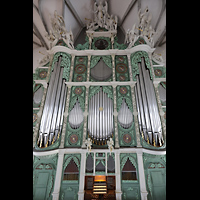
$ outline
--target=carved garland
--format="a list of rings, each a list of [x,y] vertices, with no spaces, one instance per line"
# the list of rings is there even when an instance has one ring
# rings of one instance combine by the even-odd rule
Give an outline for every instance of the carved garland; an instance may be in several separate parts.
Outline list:
[[[151,66],[148,55],[148,53],[144,51],[140,51],[136,52],[132,54],[131,55],[131,63],[132,69],[133,81],[136,81],[136,75],[139,74],[138,62],[141,62],[141,58],[144,57],[145,59],[145,63],[150,72],[150,78],[153,79],[152,73]]]
[[[62,56],[62,60],[60,66],[63,66],[64,67],[63,74],[63,78],[65,78],[67,82],[68,81],[69,81],[70,70],[71,62],[71,55],[63,52],[57,52],[54,56],[51,68],[51,72],[53,70],[55,62],[58,61],[58,57],[61,56]]]
[[[121,158],[121,159],[120,164],[121,162],[120,167],[122,173],[122,170],[128,158],[129,158],[129,159],[134,166],[135,166],[135,167],[137,171],[137,165],[136,158],[134,158],[130,153],[129,155],[125,154],[125,156]],[[122,153],[120,156],[121,157]]]
[[[94,66],[96,66],[100,59],[102,58],[104,62],[108,67],[112,69],[113,65],[112,67],[112,57],[109,55],[105,56],[91,56],[91,61],[90,66],[91,70]]]
[[[63,167],[63,173],[66,167],[67,167],[71,160],[72,159],[73,159],[78,168],[79,171],[80,169],[80,164],[81,154],[66,154],[64,158],[65,161]]]
[[[68,112],[70,112],[75,104],[78,97],[78,100],[80,104],[80,106],[83,112],[85,111],[85,93],[86,89],[85,86],[74,86],[71,88],[71,92],[70,103]],[[79,89],[80,93],[78,93],[77,94],[76,89]]]
[[[98,93],[100,90],[100,86],[90,86],[89,91],[89,95],[88,102],[91,98],[91,97]],[[112,86],[102,86],[103,92],[107,93],[108,97],[112,99],[113,101],[113,90]]]

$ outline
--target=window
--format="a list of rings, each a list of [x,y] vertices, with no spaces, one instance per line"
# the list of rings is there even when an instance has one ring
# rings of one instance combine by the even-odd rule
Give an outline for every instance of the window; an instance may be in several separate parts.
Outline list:
[[[122,180],[137,180],[136,168],[135,167],[130,161],[129,158],[128,158],[122,170]]]
[[[68,164],[64,171],[63,181],[64,180],[78,180],[79,178],[79,172],[78,168],[73,159],[72,158],[69,164]]]

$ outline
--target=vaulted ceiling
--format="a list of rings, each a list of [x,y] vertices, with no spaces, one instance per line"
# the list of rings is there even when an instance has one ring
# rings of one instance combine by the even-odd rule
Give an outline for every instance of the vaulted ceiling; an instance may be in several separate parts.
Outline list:
[[[46,32],[52,29],[49,16],[53,16],[55,10],[57,10],[58,14],[63,16],[65,23],[66,28],[68,31],[71,29],[73,33],[75,42],[76,43],[82,35],[82,31],[85,30],[86,24],[88,19],[93,19],[93,11],[94,3],[97,2],[97,3],[101,0],[33,0],[33,63],[35,69],[37,60],[41,58],[48,53],[45,51],[49,49],[49,42],[45,36]],[[118,30],[125,34],[127,30],[132,28],[133,24],[138,24],[138,11],[141,7],[142,14],[148,5],[149,10],[152,14],[152,19],[151,24],[156,32],[154,36],[154,43],[156,48],[155,52],[162,54],[163,59],[165,60],[166,36],[166,0],[107,0],[108,4],[108,13],[110,14],[117,15],[118,19]],[[103,2],[106,0],[102,0]]]

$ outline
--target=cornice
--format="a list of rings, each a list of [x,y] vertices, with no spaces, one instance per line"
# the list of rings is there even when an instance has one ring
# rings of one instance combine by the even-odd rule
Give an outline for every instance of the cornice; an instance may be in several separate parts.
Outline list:
[[[72,54],[76,56],[80,56],[97,55],[118,55],[131,54],[138,51],[144,51],[148,53],[152,53],[154,52],[156,48],[151,48],[149,45],[143,44],[139,45],[138,45],[129,49],[120,50],[118,49],[100,50],[96,50],[90,49],[83,50],[69,49],[68,47],[62,46],[55,46],[50,50],[46,51],[51,55],[53,55],[58,52],[64,52],[70,54]]]

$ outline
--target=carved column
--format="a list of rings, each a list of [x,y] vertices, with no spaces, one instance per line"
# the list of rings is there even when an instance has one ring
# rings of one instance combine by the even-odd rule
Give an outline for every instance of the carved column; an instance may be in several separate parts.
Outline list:
[[[63,151],[59,151],[57,165],[55,180],[54,185],[54,190],[52,194],[53,198],[53,200],[59,200],[59,196],[61,183],[62,172],[63,164],[64,153]]]
[[[86,148],[85,141],[86,141],[87,127],[87,121],[88,111],[87,113],[88,109],[88,97],[89,89],[89,85],[85,85],[86,89],[85,101],[85,105],[84,120],[83,134],[82,143],[82,148]]]
[[[80,173],[79,188],[78,196],[78,200],[84,200],[84,189],[85,177],[85,173],[86,157],[86,152],[82,152],[84,153],[81,153],[81,158]]]
[[[117,118],[118,114],[117,109],[116,94],[116,85],[112,85],[113,89],[113,93],[114,105],[114,114],[113,112],[114,117],[114,121],[115,135],[115,148],[119,148],[119,142],[118,133],[118,129],[117,120],[118,122]]]
[[[147,200],[147,196],[148,192],[147,193],[146,186],[145,178],[144,169],[143,160],[142,153],[143,155],[142,149],[138,149],[137,154],[138,166],[139,176],[140,188],[141,196],[141,200]]]
[[[62,133],[61,140],[59,148],[64,148],[65,136],[66,131],[67,119],[68,113],[69,103],[71,91],[71,85],[67,85],[68,88],[66,102],[65,111],[63,115],[64,119],[63,122]]]
[[[71,59],[71,66],[70,71],[69,82],[73,81],[72,80],[73,73],[74,65],[74,61],[75,55],[73,54],[71,54],[72,58]]]
[[[128,61],[129,71],[130,81],[133,81],[132,72],[131,62],[130,58],[130,54],[127,54]]]
[[[90,65],[91,59],[91,55],[88,55],[88,62],[87,75],[87,82],[89,82],[90,74]]]
[[[120,174],[121,173],[120,170],[120,156],[119,152],[115,152],[115,169],[116,185],[116,192],[115,190],[116,196],[116,200],[120,200],[122,199],[121,195],[122,195],[121,187],[121,183]]]
[[[115,55],[114,54],[110,55],[112,56],[112,61],[113,69],[112,67],[113,71],[113,81],[115,81]]]

